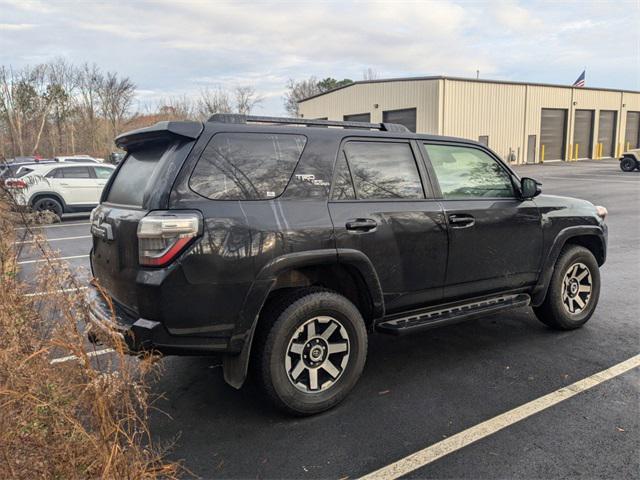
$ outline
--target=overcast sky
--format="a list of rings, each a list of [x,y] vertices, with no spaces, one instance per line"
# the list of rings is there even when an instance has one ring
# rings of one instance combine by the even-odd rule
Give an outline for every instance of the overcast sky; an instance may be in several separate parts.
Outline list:
[[[74,63],[95,62],[99,67],[130,77],[139,88],[139,101],[146,104],[170,95],[193,95],[205,87],[251,85],[266,98],[257,114],[283,114],[282,96],[288,78],[302,79],[310,76],[361,79],[363,70],[373,68],[382,78],[405,76],[444,75],[475,77],[478,68],[481,78],[571,84],[586,66],[588,86],[640,90],[640,1],[619,1],[443,1],[296,2],[204,2],[168,0],[152,2],[96,2],[0,0],[0,64],[18,67],[63,57]]]

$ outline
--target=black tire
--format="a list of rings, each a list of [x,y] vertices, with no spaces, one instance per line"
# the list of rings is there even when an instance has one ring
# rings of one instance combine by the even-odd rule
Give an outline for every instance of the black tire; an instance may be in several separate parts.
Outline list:
[[[639,167],[635,159],[629,157],[625,157],[621,159],[620,163],[620,167],[622,171],[626,172],[630,172]]]
[[[259,381],[271,401],[279,408],[289,413],[302,416],[315,414],[331,408],[343,400],[356,384],[364,368],[367,351],[367,332],[360,312],[348,299],[334,292],[320,289],[300,289],[280,296],[265,307],[256,336],[253,365]],[[332,376],[325,366],[330,367],[333,372],[339,371],[336,377]],[[346,351],[329,353],[333,349],[343,349],[346,344]],[[312,355],[324,354],[313,363]],[[315,336],[308,335],[312,325]],[[328,333],[326,341],[321,337]],[[301,352],[294,352],[294,348]]]
[[[56,198],[48,196],[38,198],[33,202],[32,209],[35,211],[51,211],[59,217],[61,217],[63,213],[63,206]]]
[[[591,317],[597,305],[600,291],[600,276],[598,264],[593,254],[586,248],[575,245],[569,245],[564,248],[557,261],[544,302],[538,307],[534,307],[534,311],[538,319],[550,327],[561,330],[570,330],[578,328],[585,324]],[[587,286],[591,287],[589,292],[583,291]]]

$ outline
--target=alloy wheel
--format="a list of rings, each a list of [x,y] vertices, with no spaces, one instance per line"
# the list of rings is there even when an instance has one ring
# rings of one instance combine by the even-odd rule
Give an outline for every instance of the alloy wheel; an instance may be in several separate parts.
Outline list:
[[[312,318],[296,329],[289,342],[285,356],[285,368],[290,382],[299,390],[306,393],[316,393],[324,391],[331,387],[342,375],[348,363],[350,354],[350,339],[346,329],[339,320],[330,316],[318,316]]]
[[[570,266],[564,276],[562,288],[562,299],[564,307],[570,314],[575,315],[584,311],[590,300],[593,286],[591,273],[588,267],[580,261]]]

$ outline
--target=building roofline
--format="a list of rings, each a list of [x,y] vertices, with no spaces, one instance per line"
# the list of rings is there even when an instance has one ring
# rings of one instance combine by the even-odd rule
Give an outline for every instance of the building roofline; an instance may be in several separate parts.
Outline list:
[[[352,83],[331,89],[311,96],[303,99],[297,102],[299,104],[315,98],[357,85],[381,83],[412,81],[447,80],[451,80],[478,83],[505,84],[512,85],[535,86],[572,89],[616,92],[640,94],[640,91],[621,89],[616,89],[597,87],[575,87],[571,85],[566,85],[543,83],[502,80],[482,79],[439,75],[438,76],[402,77],[394,78],[356,81]]]

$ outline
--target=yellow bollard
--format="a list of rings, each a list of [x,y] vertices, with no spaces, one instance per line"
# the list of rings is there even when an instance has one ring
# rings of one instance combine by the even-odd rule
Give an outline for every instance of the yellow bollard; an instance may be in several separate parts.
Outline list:
[[[626,148],[625,152],[626,151],[630,150],[630,142],[627,142]]]
[[[617,147],[616,158],[619,158],[621,155],[621,143],[618,143]]]
[[[541,146],[541,150],[540,163],[544,163],[545,157],[545,146],[543,143]]]
[[[579,144],[577,143],[575,144],[575,148],[574,157],[575,161],[577,161],[579,157]]]

